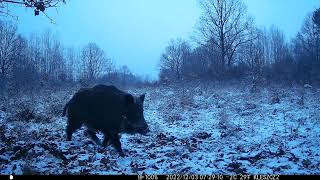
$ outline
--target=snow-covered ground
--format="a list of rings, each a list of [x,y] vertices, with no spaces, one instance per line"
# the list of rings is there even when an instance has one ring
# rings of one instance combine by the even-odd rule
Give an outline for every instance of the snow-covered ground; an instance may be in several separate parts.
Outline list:
[[[121,158],[113,147],[102,148],[94,144],[84,133],[85,127],[74,133],[72,142],[67,142],[65,134],[66,119],[60,116],[63,106],[73,93],[59,92],[31,98],[22,98],[15,102],[0,105],[0,174],[143,174],[275,174],[320,174],[320,91],[316,87],[304,89],[304,99],[302,104],[301,97],[303,88],[271,87],[263,88],[257,93],[251,93],[249,86],[220,85],[207,83],[199,84],[187,84],[179,87],[175,86],[167,86],[132,89],[128,90],[134,94],[147,93],[145,104],[145,117],[152,131],[147,136],[122,134],[121,140],[126,156]],[[28,112],[22,112],[27,106],[34,110],[28,117]],[[97,135],[102,139],[102,134]]]

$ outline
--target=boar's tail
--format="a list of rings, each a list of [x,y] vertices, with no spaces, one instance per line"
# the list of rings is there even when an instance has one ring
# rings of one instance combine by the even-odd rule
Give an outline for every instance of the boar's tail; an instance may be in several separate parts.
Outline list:
[[[66,104],[64,107],[62,116],[65,116],[66,114],[67,109],[69,105],[69,102],[67,103]]]

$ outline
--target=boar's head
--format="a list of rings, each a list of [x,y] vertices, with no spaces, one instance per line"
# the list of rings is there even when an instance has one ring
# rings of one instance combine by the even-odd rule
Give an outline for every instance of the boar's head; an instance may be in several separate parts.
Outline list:
[[[144,117],[143,106],[144,101],[145,97],[145,94],[144,94],[139,97],[135,97],[130,94],[126,94],[128,95],[125,95],[125,101],[127,109],[126,114],[125,124],[124,131],[128,133],[139,133],[143,135],[145,135],[150,131],[148,126],[146,122]]]

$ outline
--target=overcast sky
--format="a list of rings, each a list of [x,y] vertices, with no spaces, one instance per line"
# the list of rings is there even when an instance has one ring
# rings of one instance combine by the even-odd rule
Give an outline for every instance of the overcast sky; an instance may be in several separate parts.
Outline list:
[[[47,29],[51,29],[65,45],[79,48],[89,42],[95,42],[106,51],[107,55],[113,59],[118,66],[126,64],[135,73],[141,75],[148,75],[154,78],[158,75],[158,64],[160,56],[170,39],[179,38],[190,39],[201,11],[196,0],[88,0],[68,0],[67,4],[57,10],[53,9],[46,11],[49,16],[54,19],[56,24],[51,24],[49,20],[43,15],[36,17],[33,16],[33,10],[24,8],[15,8],[14,14],[19,16],[18,24],[19,32],[28,36],[32,33],[40,33]],[[272,25],[276,25],[286,33],[288,37],[293,37],[300,28],[307,14],[312,12],[315,8],[320,7],[320,0],[244,0],[248,8],[249,14],[253,16],[257,25],[261,27],[269,27]]]

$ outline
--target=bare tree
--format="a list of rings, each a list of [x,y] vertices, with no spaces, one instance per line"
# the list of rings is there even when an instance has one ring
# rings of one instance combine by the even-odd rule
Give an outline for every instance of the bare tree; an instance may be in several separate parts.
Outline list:
[[[19,92],[27,93],[25,92],[33,92],[33,90],[39,87],[38,83],[39,79],[38,73],[35,65],[29,57],[29,52],[28,42],[25,38],[20,35],[18,35],[15,45],[14,55],[12,57],[15,63],[13,64],[12,71],[9,81],[11,86],[9,90],[12,95],[13,92],[16,96]]]
[[[76,66],[75,68],[76,60],[76,53],[73,47],[70,47],[66,49],[65,55],[66,63],[67,75],[67,79],[71,81],[73,81],[75,78],[75,72]]]
[[[313,20],[315,32],[315,43],[316,49],[315,47],[316,51],[316,61],[320,63],[319,60],[320,62],[320,8],[316,10],[315,11],[313,14],[312,20]]]
[[[110,59],[107,59],[105,53],[97,44],[93,43],[88,43],[82,50],[81,56],[82,66],[82,79],[89,80],[96,80],[100,75],[106,71],[106,67],[108,66],[108,60]]]
[[[191,51],[191,47],[190,46],[187,42],[180,39],[176,39],[178,40],[171,40],[166,48],[164,53],[162,55],[160,61],[160,69],[162,73],[166,71],[167,72],[169,76],[173,76],[178,79],[181,79],[184,64],[186,63],[186,60],[189,55]]]
[[[64,53],[63,55],[64,48],[60,42],[61,41],[55,40],[54,39],[53,45],[51,51],[49,63],[49,73],[53,80],[57,82],[65,82],[67,79],[67,75],[66,62],[64,58]]]
[[[264,66],[266,58],[265,57],[266,49],[265,44],[266,36],[265,32],[262,31],[258,29],[252,29],[251,33],[253,37],[257,37],[254,40],[244,45],[239,48],[238,58],[241,63],[245,63],[248,66],[250,75],[251,74],[255,74],[258,70],[259,72],[263,66]]]
[[[35,49],[36,48],[40,49],[33,52],[36,57],[35,60],[36,65],[42,77],[43,82],[57,81],[56,82],[63,80],[64,82],[66,79],[66,64],[63,51],[64,51],[64,47],[62,46],[60,42],[51,31],[47,30],[39,37],[34,37],[35,41],[39,43],[35,45]]]
[[[301,30],[298,34],[296,38],[297,43],[299,43],[300,44],[302,49],[307,52],[311,54],[315,57],[319,56],[320,52],[318,50],[320,36],[319,27],[312,21],[312,17],[310,14],[306,19],[304,24],[303,25]]]
[[[208,47],[204,46],[200,46],[196,48],[191,52],[189,57],[185,63],[184,62],[185,66],[183,67],[184,73],[184,75],[189,77],[190,78],[197,78],[204,77],[208,75],[208,68],[210,63],[211,63],[210,59],[213,58],[214,54],[212,51],[210,51]]]
[[[45,11],[46,9],[55,7],[56,8],[61,3],[66,3],[66,0],[0,0],[0,15],[12,16],[9,9],[10,9],[9,5],[14,4],[16,4],[24,6],[27,8],[33,8],[35,16],[39,15],[40,12],[43,12],[46,16]]]
[[[319,9],[312,14],[308,15],[300,31],[296,37],[293,41],[294,47],[294,52],[295,58],[298,63],[298,70],[299,78],[304,81],[308,81],[315,80],[320,81],[320,72],[319,74],[320,68],[320,27],[318,21],[320,14]]]
[[[271,50],[272,58],[275,64],[281,63],[281,62],[284,58],[285,53],[284,55],[283,53],[287,47],[284,33],[277,28],[278,27],[273,26],[270,30],[271,44]]]
[[[15,44],[17,37],[16,33],[17,29],[17,27],[13,24],[9,22],[4,22],[0,21],[0,80],[3,81],[6,79],[14,63],[14,59],[11,57],[14,55],[15,51]]]
[[[246,11],[247,13],[246,7],[242,1],[238,0],[199,0],[200,6],[202,8],[203,12],[200,18],[198,29],[198,31],[200,34],[200,42],[203,44],[211,44],[213,48],[217,47],[219,50],[219,62],[220,68],[223,72],[227,66],[229,69],[234,62],[234,55],[237,50],[241,45],[251,41],[253,36],[250,36],[250,30],[253,22],[251,18],[247,16]]]
[[[120,78],[120,83],[124,86],[126,86],[128,82],[128,77],[132,74],[129,68],[127,67],[129,66],[124,65],[120,67],[118,71]]]
[[[314,24],[319,28],[320,28],[320,8],[319,8],[316,10],[315,11],[313,14],[313,18],[312,16]]]

